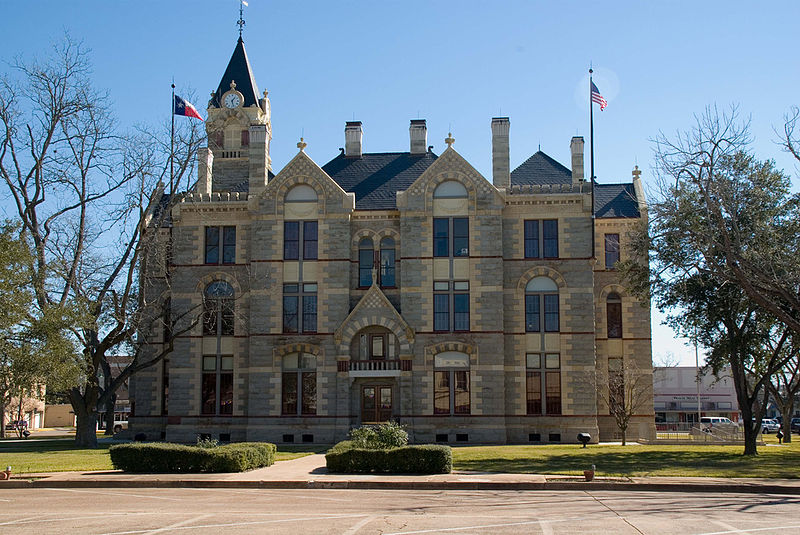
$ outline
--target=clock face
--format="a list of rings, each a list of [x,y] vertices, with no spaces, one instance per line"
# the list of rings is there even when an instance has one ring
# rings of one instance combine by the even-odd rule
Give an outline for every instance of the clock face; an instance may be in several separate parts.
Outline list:
[[[229,93],[224,99],[224,105],[228,108],[235,108],[239,106],[241,102],[240,97],[234,93]]]

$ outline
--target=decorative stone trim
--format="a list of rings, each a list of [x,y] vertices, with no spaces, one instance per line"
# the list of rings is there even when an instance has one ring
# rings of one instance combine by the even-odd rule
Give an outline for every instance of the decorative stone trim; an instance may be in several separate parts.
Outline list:
[[[305,343],[296,343],[294,344],[288,344],[277,347],[273,349],[273,358],[275,359],[282,358],[289,354],[302,352],[314,355],[316,357],[321,355],[321,348],[317,345]]]
[[[220,271],[216,271],[206,275],[198,280],[197,289],[201,294],[210,283],[219,280],[229,283],[233,287],[236,294],[241,294],[242,292],[241,287],[237,279],[228,272]]]
[[[534,278],[540,276],[544,276],[553,280],[558,285],[559,289],[566,288],[566,282],[562,275],[556,270],[546,266],[539,266],[532,268],[523,274],[518,284],[517,290],[523,292],[528,282]]]
[[[618,284],[610,284],[605,286],[600,293],[600,303],[604,304],[609,294],[614,293],[619,294],[621,298],[624,297],[628,297],[628,293],[624,287]]]
[[[456,351],[469,355],[471,367],[477,365],[477,352],[476,347],[459,341],[448,341],[434,344],[425,347],[425,364],[429,367],[433,365],[434,356],[439,353],[447,351]]]

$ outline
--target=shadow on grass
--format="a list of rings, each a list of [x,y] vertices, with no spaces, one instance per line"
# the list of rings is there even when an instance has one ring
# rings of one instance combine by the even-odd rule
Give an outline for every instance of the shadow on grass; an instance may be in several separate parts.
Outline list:
[[[475,455],[456,456],[453,467],[459,470],[517,473],[566,474],[580,474],[594,463],[598,474],[616,476],[666,476],[800,478],[800,472],[797,468],[800,463],[800,454],[789,451],[776,455],[766,451],[755,457],[743,457],[740,448],[721,451],[717,449],[697,450],[646,450],[638,446],[624,452],[603,450],[599,448],[576,449],[572,452],[542,453],[538,456],[533,449],[530,456],[515,455],[504,457],[501,450],[496,450],[494,457],[489,454],[480,459]]]
[[[13,442],[0,442],[0,453],[49,453],[61,451],[80,450],[84,450],[88,448],[76,447],[74,443],[74,439],[42,439]],[[96,450],[107,450],[111,444],[100,442]]]

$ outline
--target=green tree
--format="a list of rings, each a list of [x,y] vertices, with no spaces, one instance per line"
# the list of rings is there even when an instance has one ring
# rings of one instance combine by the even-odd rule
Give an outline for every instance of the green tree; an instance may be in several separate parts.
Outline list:
[[[629,262],[622,267],[639,294],[651,294],[660,310],[679,310],[668,320],[673,327],[711,349],[709,363],[718,371],[724,363],[730,365],[743,420],[746,454],[755,456],[757,429],[767,395],[766,386],[771,376],[786,363],[779,354],[763,350],[767,336],[764,326],[777,319],[793,330],[800,325],[791,312],[793,295],[784,296],[775,284],[771,290],[755,279],[794,277],[800,272],[800,259],[797,255],[797,196],[791,195],[789,178],[775,168],[772,161],[760,161],[746,151],[749,142],[748,125],[738,121],[735,108],[726,114],[710,107],[696,121],[694,127],[672,139],[662,135],[656,140],[656,166],[659,178],[656,196],[648,205],[649,227],[639,229],[632,237],[634,252],[650,256],[650,270]],[[743,282],[741,274],[763,272]],[[795,252],[788,255],[783,247]]]

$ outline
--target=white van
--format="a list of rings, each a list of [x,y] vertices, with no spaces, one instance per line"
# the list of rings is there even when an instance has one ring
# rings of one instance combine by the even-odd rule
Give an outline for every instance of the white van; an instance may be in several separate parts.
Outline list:
[[[718,429],[729,431],[738,430],[739,427],[737,423],[726,417],[715,417],[701,417],[700,422],[701,428],[705,430]]]

